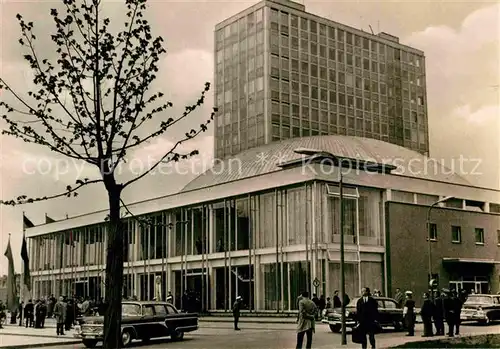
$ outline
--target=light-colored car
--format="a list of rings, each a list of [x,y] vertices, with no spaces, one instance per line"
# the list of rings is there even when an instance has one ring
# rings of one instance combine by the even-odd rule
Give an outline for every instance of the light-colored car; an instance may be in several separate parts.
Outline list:
[[[470,294],[467,299],[463,305],[460,317],[462,321],[475,321],[484,324],[488,324],[494,321],[500,320],[500,295],[478,294]]]

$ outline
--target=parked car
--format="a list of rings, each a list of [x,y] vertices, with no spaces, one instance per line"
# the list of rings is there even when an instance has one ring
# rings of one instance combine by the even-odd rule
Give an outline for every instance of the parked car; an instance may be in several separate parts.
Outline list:
[[[398,308],[395,299],[384,297],[373,297],[378,303],[379,316],[378,323],[380,326],[380,330],[385,327],[392,327],[399,332],[403,327],[403,309]],[[328,324],[332,332],[341,332],[341,308],[325,309],[322,322]],[[346,327],[349,328],[355,327],[358,323],[356,315],[357,310],[356,307],[357,302],[360,297],[358,297],[351,300],[351,301],[346,307]]]
[[[500,320],[500,295],[478,294],[472,294],[468,296],[468,297],[463,306],[461,313],[461,321],[476,321],[480,323],[487,324],[491,323],[493,321]]]
[[[145,302],[137,301],[124,301],[122,304],[122,321],[121,325],[122,337],[122,346],[125,347],[131,344],[132,340],[139,339],[147,342],[152,338],[165,337],[169,336],[174,340],[182,340],[185,332],[191,332],[198,329],[198,315],[189,313],[181,313],[171,304],[164,302],[149,301]],[[80,325],[76,327],[74,336],[82,339],[83,344],[88,348],[94,348],[100,340],[102,341],[104,333],[104,316],[88,316],[80,319]]]

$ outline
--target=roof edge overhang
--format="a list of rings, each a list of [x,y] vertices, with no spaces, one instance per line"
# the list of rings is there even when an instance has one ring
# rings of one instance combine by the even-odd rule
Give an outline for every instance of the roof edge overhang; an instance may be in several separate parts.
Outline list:
[[[259,192],[281,187],[299,184],[317,179],[313,171],[306,171],[302,168],[298,167],[280,171],[276,171],[259,176],[250,177],[226,183],[174,194],[162,197],[134,203],[127,205],[128,210],[134,215],[141,215],[182,207],[190,206],[214,201],[226,198]],[[95,224],[103,223],[108,211],[106,210],[99,211],[58,221],[48,224],[38,225],[25,231],[28,238]],[[121,212],[126,220],[127,217],[125,209],[121,207]]]
[[[488,264],[500,264],[500,261],[496,261],[495,259],[488,259],[468,258],[450,258],[444,257],[442,260],[443,263],[467,263]]]

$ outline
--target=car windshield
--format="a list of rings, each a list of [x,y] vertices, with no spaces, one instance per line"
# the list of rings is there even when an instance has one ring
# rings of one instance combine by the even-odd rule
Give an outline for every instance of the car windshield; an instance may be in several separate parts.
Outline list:
[[[488,304],[493,303],[493,298],[485,296],[469,296],[465,303],[468,304]]]
[[[141,309],[140,305],[134,304],[122,304],[122,315],[125,316],[134,316],[141,315]]]
[[[356,307],[357,305],[357,301],[361,298],[359,297],[352,299],[348,305],[346,306],[349,307]]]

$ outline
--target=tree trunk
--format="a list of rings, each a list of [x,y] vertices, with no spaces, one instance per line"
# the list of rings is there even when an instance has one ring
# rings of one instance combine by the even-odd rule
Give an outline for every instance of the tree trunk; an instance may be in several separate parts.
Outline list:
[[[121,228],[120,213],[120,205],[121,189],[117,184],[107,185],[110,212],[109,213],[109,221],[106,262],[105,291],[105,301],[107,305],[104,322],[104,339],[103,348],[108,349],[122,348],[121,335],[122,298],[123,278],[124,242]]]

